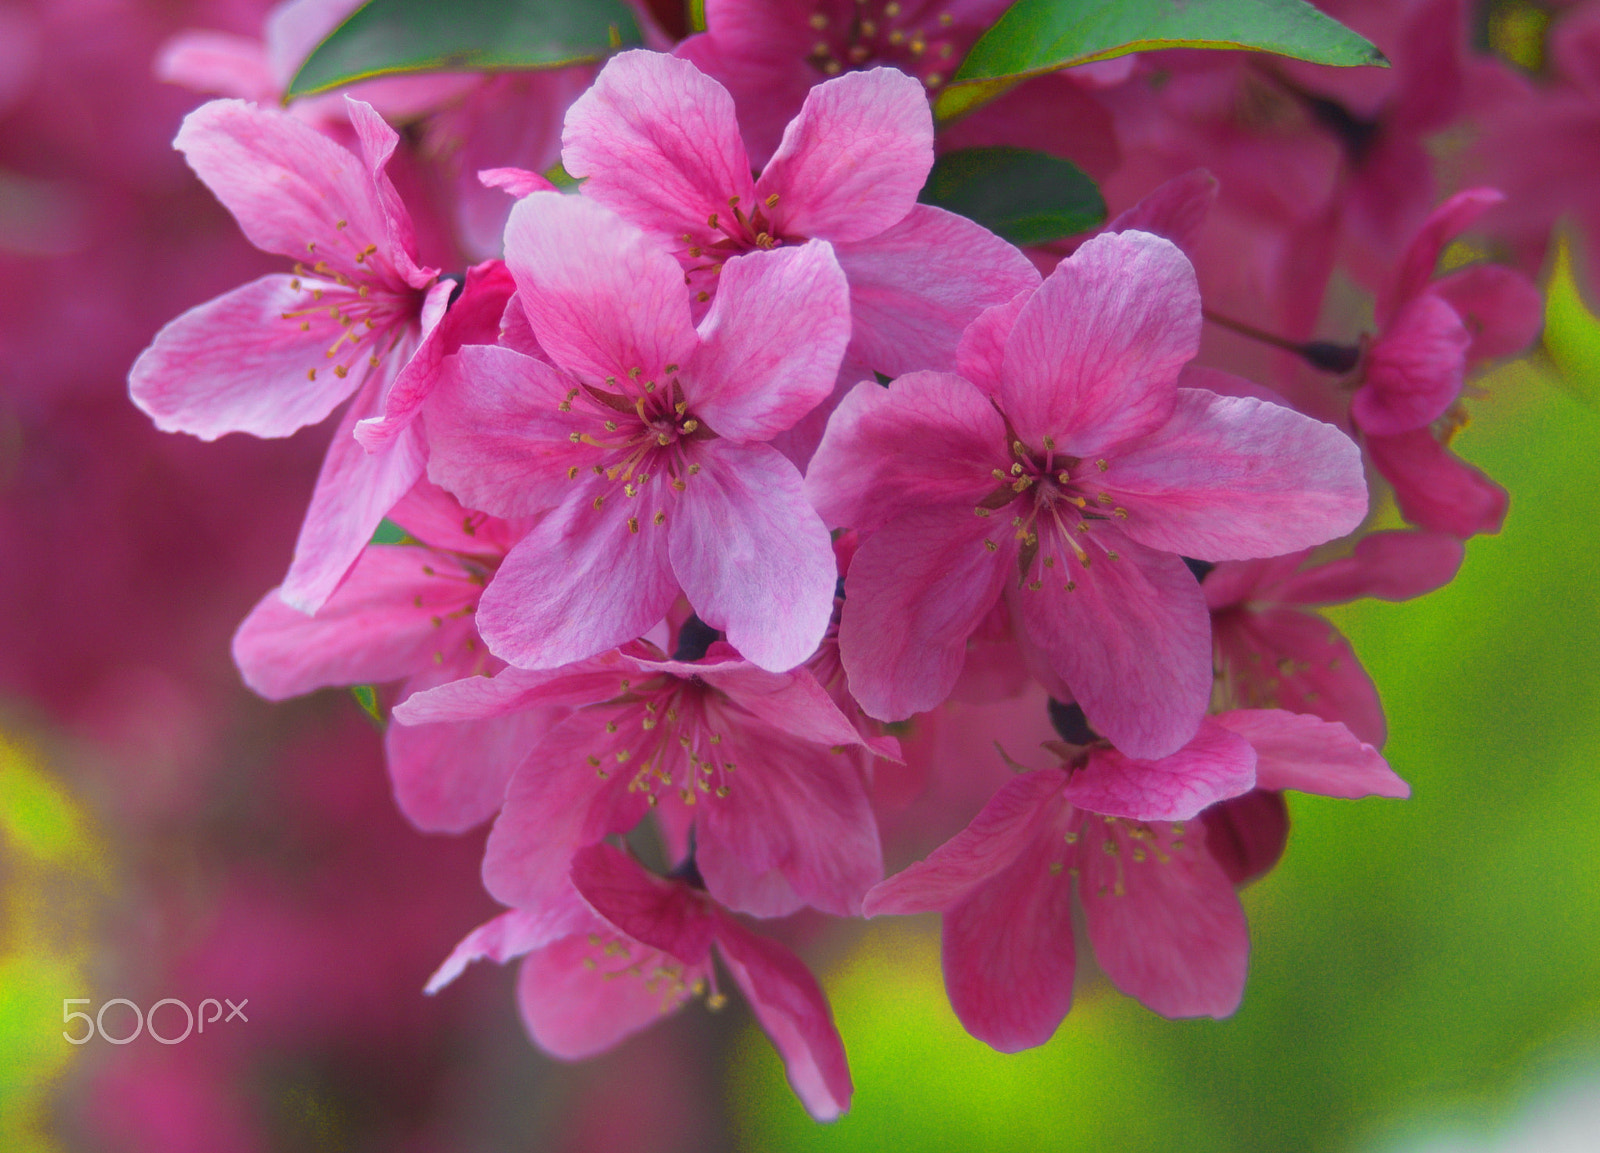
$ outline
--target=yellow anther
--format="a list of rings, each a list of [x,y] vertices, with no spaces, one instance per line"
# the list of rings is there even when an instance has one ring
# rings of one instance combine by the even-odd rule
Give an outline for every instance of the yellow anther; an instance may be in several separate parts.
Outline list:
[[[662,525],[666,522],[666,517],[664,511],[658,510],[652,519],[654,524],[658,526]]]
[[[342,365],[336,365],[334,369],[336,376],[342,379],[348,376],[348,369]]]
[[[630,532],[635,534],[639,532],[639,523],[638,519],[634,517],[630,517],[627,522]]]
[[[811,15],[809,22],[812,28],[819,31],[823,30],[827,27],[828,21],[827,16],[820,12],[816,12]]]
[[[991,539],[985,539],[984,543],[987,550],[992,552],[997,551],[998,547],[997,543]]]
[[[1060,875],[1063,871],[1065,866],[1063,862],[1058,861],[1056,862],[1051,862],[1049,866],[1049,871],[1051,875],[1056,876]]]
[[[309,381],[315,381],[316,377],[316,369],[312,368],[308,370],[307,377]]]

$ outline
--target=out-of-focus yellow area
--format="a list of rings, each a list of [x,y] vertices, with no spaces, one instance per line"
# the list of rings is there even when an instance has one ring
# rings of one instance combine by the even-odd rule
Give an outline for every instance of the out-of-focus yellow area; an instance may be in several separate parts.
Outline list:
[[[51,1087],[79,1051],[63,1038],[63,998],[94,996],[88,985],[89,925],[93,900],[106,882],[106,854],[78,807],[29,751],[0,733],[0,1148],[9,1153],[44,1153],[58,1148],[46,1135],[46,1106]]]
[[[1007,1058],[966,1037],[946,1004],[938,967],[937,920],[873,924],[860,948],[824,977],[851,1060],[857,1090],[852,1113],[833,1126],[815,1126],[792,1099],[768,1042],[752,1029],[730,1070],[729,1103],[745,1148],[796,1150],[1183,1150],[1187,1153],[1348,1153],[1389,1150],[1434,1129],[1494,1133],[1544,1086],[1600,1066],[1600,628],[1600,324],[1582,306],[1563,252],[1551,283],[1546,349],[1560,377],[1539,357],[1505,367],[1481,382],[1471,424],[1452,446],[1511,490],[1511,512],[1502,535],[1471,541],[1461,575],[1448,587],[1410,604],[1367,602],[1332,612],[1381,689],[1391,724],[1386,756],[1415,789],[1410,801],[1291,798],[1294,828],[1283,865],[1244,895],[1255,943],[1244,1006],[1229,1021],[1165,1021],[1095,980],[1049,1046]]]

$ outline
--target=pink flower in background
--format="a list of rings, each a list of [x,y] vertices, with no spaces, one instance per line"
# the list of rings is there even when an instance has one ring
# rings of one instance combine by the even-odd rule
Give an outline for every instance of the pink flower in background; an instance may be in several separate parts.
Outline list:
[[[298,259],[295,275],[269,275],[190,310],[163,328],[129,373],[130,394],[161,428],[211,439],[229,432],[278,437],[319,421],[355,392],[330,449],[281,594],[292,606],[312,612],[327,599],[385,514],[423,472],[423,447],[413,430],[371,455],[351,438],[356,421],[380,413],[386,389],[442,317],[453,285],[416,263],[410,219],[383,170],[399,138],[366,104],[348,103],[364,152],[357,157],[285,114],[230,100],[213,102],[189,114],[175,143],[258,248]]]
[[[1130,755],[1156,758],[1174,752],[1194,736],[1211,690],[1210,632],[1200,591],[1179,555],[1218,559],[1270,555],[1330,539],[1353,529],[1367,510],[1357,447],[1337,430],[1273,404],[1179,387],[1179,373],[1196,350],[1200,317],[1192,269],[1176,246],[1146,233],[1097,236],[1060,264],[1039,290],[984,313],[962,336],[958,375],[915,372],[890,385],[859,384],[835,412],[807,477],[807,491],[828,521],[867,533],[851,565],[839,643],[853,693],[870,715],[897,720],[946,698],[960,673],[967,639],[1006,590],[1014,628],[1042,655],[1047,689],[1081,703],[1093,724]]]
[[[707,1005],[718,1008],[726,998],[716,991],[711,952],[713,944],[784,1061],[791,1087],[817,1120],[832,1120],[848,1109],[852,1088],[844,1048],[821,990],[806,966],[783,947],[750,931],[703,894],[692,864],[682,879],[653,877],[625,853],[609,845],[593,845],[576,854],[571,869],[574,892],[553,909],[531,912],[515,909],[479,928],[459,945],[429,983],[430,993],[449,983],[472,961],[485,956],[501,962],[526,953],[517,985],[523,1019],[536,1042],[554,1055],[571,1060],[597,1054],[710,990]]]
[[[550,668],[589,657],[644,634],[662,618],[682,588],[697,613],[763,669],[792,669],[815,651],[831,615],[836,568],[825,527],[802,495],[800,474],[768,441],[829,395],[850,328],[845,280],[826,242],[745,255],[727,263],[716,302],[696,329],[678,264],[638,229],[588,199],[536,192],[517,203],[508,226],[507,257],[528,323],[551,365],[505,348],[467,346],[450,362],[424,413],[431,447],[429,476],[470,506],[508,517],[550,512],[508,556],[480,604],[479,626],[492,652],[521,667]]]

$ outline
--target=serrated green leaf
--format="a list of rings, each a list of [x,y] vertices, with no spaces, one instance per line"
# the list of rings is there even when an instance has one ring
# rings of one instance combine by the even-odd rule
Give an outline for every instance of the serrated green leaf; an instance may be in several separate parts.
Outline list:
[[[642,43],[634,13],[623,0],[458,0],[446,5],[434,0],[371,0],[331,33],[308,58],[290,84],[285,98],[316,94],[372,77],[410,73],[532,70],[598,59],[619,48]]]
[[[1387,65],[1387,60],[1372,43],[1301,0],[1018,0],[975,45],[954,77],[955,83],[1037,74],[1132,53],[1179,47],[1259,51],[1336,66]]]
[[[982,147],[953,151],[939,157],[919,198],[922,202],[951,211],[978,222],[1018,246],[1039,244],[1089,230],[1104,221],[1107,209],[1094,182],[1071,162],[1036,151],[1009,147]]]

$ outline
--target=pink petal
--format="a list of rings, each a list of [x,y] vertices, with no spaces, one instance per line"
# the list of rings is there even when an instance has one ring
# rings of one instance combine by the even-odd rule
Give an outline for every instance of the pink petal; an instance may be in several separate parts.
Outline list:
[[[1345,725],[1283,710],[1260,710],[1242,709],[1219,714],[1214,721],[1245,738],[1255,748],[1257,756],[1256,775],[1259,788],[1274,790],[1290,789],[1352,799],[1372,795],[1402,798],[1410,796],[1409,786],[1395,774],[1375,748],[1357,739]]]
[[[386,518],[426,545],[445,551],[499,557],[523,534],[526,526],[468,510],[447,492],[424,479],[420,481],[395,505]]]
[[[1393,601],[1405,601],[1438,589],[1454,578],[1465,556],[1462,542],[1446,534],[1423,531],[1390,531],[1370,533],[1356,544],[1353,554],[1296,573],[1274,591],[1273,599],[1279,603],[1310,606],[1343,603],[1367,596]]]
[[[477,174],[479,181],[486,187],[500,189],[518,199],[537,191],[557,191],[556,186],[541,174],[514,167],[501,167],[479,170]]]
[[[1504,194],[1493,188],[1475,187],[1456,194],[1434,209],[1407,247],[1393,285],[1378,306],[1378,319],[1386,328],[1397,310],[1423,293],[1434,274],[1441,253],[1454,238],[1469,227],[1487,210],[1505,200]]]
[[[814,653],[831,621],[837,573],[827,528],[803,496],[800,473],[771,446],[716,440],[699,445],[693,455],[701,471],[685,477],[686,485],[665,527],[672,570],[702,621],[727,633],[729,642],[754,664],[776,673],[795,667]],[[663,535],[653,525],[643,535]]]
[[[165,325],[135,363],[128,378],[133,401],[164,431],[188,433],[209,441],[233,431],[264,437],[285,436],[306,425],[320,422],[361,383],[360,373],[339,379],[325,353],[345,331],[324,309],[301,317],[306,293],[291,286],[292,277],[275,275],[261,278],[195,307]]]
[[[1001,875],[1060,814],[1064,805],[1061,796],[1066,777],[1056,768],[1019,774],[1004,784],[966,828],[923,859],[872,888],[862,906],[863,916],[900,915],[948,909],[972,895],[976,888]]]
[[[724,907],[759,918],[786,917],[806,907],[807,902],[796,890],[781,870],[774,868],[757,873],[752,871],[728,844],[714,838],[696,844],[696,864],[708,890]]]
[[[1040,277],[1030,261],[1015,247],[965,217],[926,205],[915,205],[897,224],[867,239],[836,243],[835,252],[849,282],[852,317],[851,356],[892,377],[918,369],[947,369],[954,366],[958,340],[980,311],[1037,286]]]
[[[480,926],[463,939],[429,980],[424,992],[431,995],[452,982],[473,961],[486,958],[502,963],[574,932],[592,923],[595,917],[577,896],[569,891],[565,898],[534,909],[511,910]]]
[[[1288,808],[1281,793],[1257,788],[1239,797],[1227,799],[1211,806],[1200,817],[1205,827],[1205,841],[1207,852],[1237,888],[1267,874],[1277,865],[1286,847],[1290,826]]]
[[[832,1120],[848,1109],[853,1089],[843,1046],[822,991],[806,966],[780,945],[749,932],[729,917],[722,917],[717,940],[724,962],[744,993],[756,1017],[783,1059],[789,1082],[806,1109],[816,1120]]]
[[[1150,547],[1206,560],[1236,560],[1291,552],[1341,536],[1357,527],[1367,512],[1367,493],[1358,446],[1338,429],[1283,407],[1248,398],[1221,397],[1202,390],[1180,389],[1170,421],[1114,459],[1098,478],[1128,515],[1118,525],[1126,535]]]
[[[388,445],[370,454],[352,436],[356,422],[374,414],[377,402],[376,382],[369,382],[342,418],[331,443],[295,547],[293,559],[279,594],[289,605],[313,613],[325,603],[366,546],[385,515],[422,478],[427,450],[417,428],[408,427]]]
[[[1009,463],[1003,418],[977,389],[960,377],[945,373],[916,372],[898,378],[886,389],[870,381],[857,384],[836,408],[808,468],[804,491],[829,525],[872,531],[907,512],[934,504],[967,506],[968,511],[997,487],[992,471]]]
[[[742,661],[712,666],[685,666],[711,686],[726,694],[733,703],[753,716],[796,739],[823,746],[856,746],[864,744],[860,733],[809,670],[803,667],[784,673],[772,673]]]
[[[1193,737],[1205,711],[1212,684],[1210,621],[1199,586],[1178,556],[1151,551],[1108,528],[1095,530],[1094,539],[1119,557],[1096,556],[1087,570],[1068,559],[1065,570],[1048,570],[1052,582],[1039,589],[1010,592],[1013,623],[1026,630],[1085,711],[1091,725],[1130,757],[1159,758],[1176,752]]]
[[[270,70],[260,41],[223,32],[191,30],[179,33],[163,45],[154,62],[153,71],[158,79],[185,87],[192,91],[257,101],[271,101],[279,95],[280,90]]]
[[[986,308],[962,332],[956,355],[956,369],[959,374],[976,385],[985,396],[998,399],[1001,389],[1005,347],[1017,317],[1036,289],[1036,284],[1020,291],[1008,301]]]
[[[746,254],[724,264],[716,296],[699,329],[700,344],[678,380],[694,413],[721,436],[738,441],[763,441],[790,427],[831,393],[850,332],[850,303],[845,278],[828,243],[814,242],[801,246]]]
[[[1220,183],[1207,169],[1197,168],[1165,182],[1143,197],[1137,204],[1121,213],[1105,226],[1104,231],[1112,233],[1135,230],[1169,239],[1187,254],[1192,254],[1206,219],[1217,198]]]
[[[1256,755],[1249,742],[1209,718],[1203,721],[1194,738],[1176,753],[1157,759],[1134,759],[1112,748],[1092,747],[1083,766],[1070,774],[1065,790],[1066,799],[1079,808],[1105,815],[1144,821],[1190,820],[1209,804],[1247,792],[1256,782]]]
[[[475,721],[505,716],[526,710],[542,711],[555,707],[578,707],[603,701],[624,693],[623,682],[638,671],[638,663],[613,652],[579,663],[548,670],[506,668],[491,677],[470,676],[414,692],[393,708],[393,718],[404,725],[424,725]]]
[[[1249,955],[1248,927],[1229,878],[1201,847],[1202,836],[1185,837],[1171,825],[1153,824],[1150,839],[1133,840],[1092,817],[1084,820],[1080,852],[1079,892],[1096,961],[1118,989],[1167,1017],[1228,1016],[1236,1010],[1242,997]],[[1111,840],[1119,849],[1114,855],[1103,850],[1101,843]]]
[[[571,877],[574,887],[600,916],[630,937],[651,948],[657,949],[691,965],[707,959],[717,924],[704,902],[685,884],[653,876],[626,852],[602,842],[579,851],[573,858]]]
[[[574,385],[573,380],[534,358],[494,345],[468,345],[443,362],[424,415],[430,449],[429,478],[469,506],[503,516],[523,516],[543,511],[572,497],[576,485],[568,476],[575,466],[587,477],[596,452],[590,445],[572,443],[573,432],[597,438],[605,437],[604,418],[582,404],[560,411]]]
[[[439,270],[420,268],[411,257],[417,246],[411,218],[385,170],[400,137],[369,104],[346,93],[345,99],[346,113],[357,135],[377,199],[383,214],[387,243],[381,254],[392,262],[401,278],[414,288],[422,288],[431,283]]]
[[[1173,243],[1144,233],[1126,232],[1094,237],[1061,262],[1019,314],[1007,343],[1001,386],[1001,405],[1023,440],[1037,448],[1045,436],[1053,437],[1059,452],[1082,457],[1160,429],[1173,410],[1177,373],[1198,351],[1200,324],[1199,295],[1192,266]]]
[[[1375,435],[1391,435],[1426,426],[1443,414],[1460,394],[1465,368],[1465,354],[1472,339],[1454,309],[1438,296],[1427,294],[1407,303],[1366,357],[1364,384],[1356,391],[1351,408],[1353,418],[1364,432]]]
[[[510,552],[482,597],[476,622],[490,650],[511,664],[537,669],[553,668],[590,657],[641,636],[663,617],[679,591],[669,559],[668,533],[639,514],[666,501],[656,490],[665,486],[653,479],[632,502],[617,493],[608,494],[602,477],[594,485],[575,486],[567,503],[549,514]],[[629,521],[642,522],[641,532],[630,531]],[[603,508],[596,509],[593,502],[604,497]]]
[[[690,319],[688,295],[679,264],[633,224],[621,219],[590,198],[552,193],[532,193],[512,207],[505,234],[506,263],[514,275],[527,317],[541,346],[555,363],[598,386],[608,377],[624,377],[637,368],[648,379],[660,378],[666,365],[685,363],[698,344]]]
[[[1368,436],[1364,442],[1376,468],[1392,485],[1402,516],[1417,527],[1448,533],[1462,539],[1482,533],[1498,533],[1504,521],[1508,502],[1507,492],[1479,470],[1463,462],[1435,438],[1430,429],[1419,429],[1393,436]]]
[[[1543,325],[1544,301],[1540,290],[1522,273],[1502,266],[1485,264],[1466,268],[1439,279],[1430,286],[1429,293],[1445,300],[1461,318],[1472,338],[1466,357],[1467,365],[1520,354],[1537,338]]]
[[[902,220],[911,210],[933,164],[933,121],[926,94],[919,80],[891,67],[846,73],[810,89],[799,115],[788,124],[778,149],[764,169],[754,194],[763,205],[774,195],[780,197],[768,213],[785,236],[818,237],[837,242],[859,241],[875,236]]]
[[[965,661],[967,641],[991,609],[1014,567],[1015,543],[1008,525],[975,516],[969,506],[941,506],[907,513],[866,539],[852,561],[839,633],[840,654],[849,678],[850,692],[869,715],[881,720],[900,720],[940,704],[953,690]],[[996,538],[996,551],[989,551],[985,542]]]
[[[659,238],[677,240],[685,230],[701,233],[711,213],[728,213],[730,198],[736,197],[747,213],[755,202],[749,162],[740,138],[733,100],[724,88],[689,62],[646,50],[624,52],[609,61],[589,90],[569,107],[563,133],[563,165],[572,176],[586,179],[582,194],[610,208]]]
[[[1015,1052],[1046,1043],[1071,1008],[1075,962],[1071,905],[1072,883],[1064,868],[1071,851],[1054,827],[1039,831],[1016,859],[945,913],[942,929],[942,954],[946,988],[953,1010],[970,1034],[1001,1052]]]

